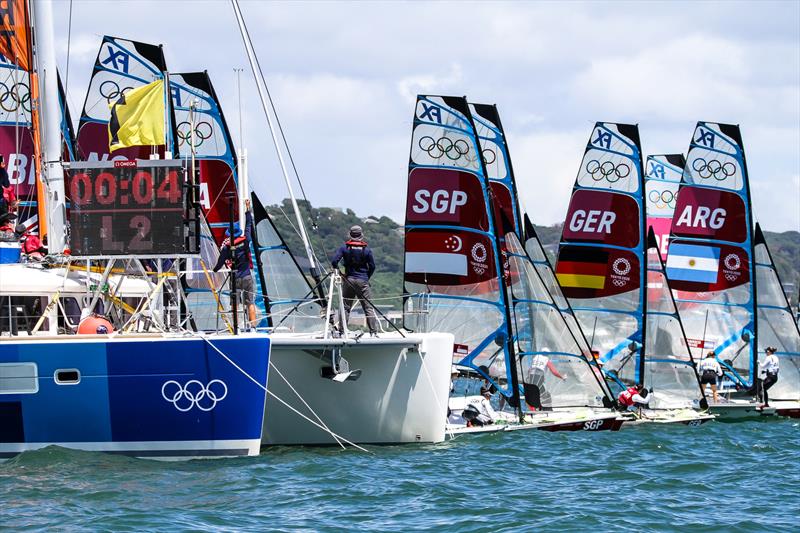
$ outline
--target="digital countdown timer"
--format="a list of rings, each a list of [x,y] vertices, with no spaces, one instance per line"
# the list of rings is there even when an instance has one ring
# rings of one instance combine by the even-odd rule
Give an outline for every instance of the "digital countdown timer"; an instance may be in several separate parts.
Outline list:
[[[70,163],[67,172],[67,186],[70,202],[70,246],[72,255],[92,257],[125,255],[174,257],[187,253],[184,196],[184,173],[181,160],[136,160],[132,161],[93,162]]]

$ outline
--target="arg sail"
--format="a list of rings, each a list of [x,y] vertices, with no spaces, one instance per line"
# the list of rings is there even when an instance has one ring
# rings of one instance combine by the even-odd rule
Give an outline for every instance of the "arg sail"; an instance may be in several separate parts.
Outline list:
[[[500,220],[506,232],[501,238],[510,288],[509,298],[512,308],[512,330],[526,402],[533,408],[598,407],[610,405],[610,400],[602,384],[602,377],[590,367],[587,359],[590,355],[588,347],[580,344],[548,289],[535,264],[521,243],[522,226],[516,184],[508,146],[497,109],[492,105],[470,104],[489,178],[492,203],[496,220]]]
[[[679,191],[670,235],[666,271],[672,289],[676,291],[676,300],[681,319],[696,358],[713,349],[728,378],[738,386],[752,387],[757,365],[754,341],[756,335],[753,269],[752,219],[748,179],[742,139],[738,126],[703,122],[698,122],[692,138]]]
[[[109,105],[117,100],[129,90],[152,82],[162,77],[167,70],[162,48],[163,47],[104,35],[95,63],[78,128],[76,143],[76,155],[79,160],[90,161],[109,159],[109,142],[108,123],[110,119]],[[157,153],[163,158],[165,150],[164,146],[143,146],[126,148],[115,151],[113,159],[148,159],[151,153]],[[169,127],[167,137],[171,137],[173,127]]]
[[[643,319],[646,311],[645,242],[643,207],[644,180],[638,127],[633,125],[606,123],[597,123],[588,142],[572,194],[560,241],[556,275],[582,329],[592,341],[591,349],[597,351],[605,372],[619,387],[642,382],[643,347],[646,343]]]
[[[761,361],[765,356],[765,349],[770,346],[777,349],[776,355],[780,360],[779,380],[769,390],[769,399],[800,401],[800,331],[797,323],[793,318],[790,305],[783,289],[769,249],[759,224],[756,223],[754,244],[757,287],[758,351]]]
[[[647,157],[645,182],[646,202],[646,217],[647,225],[653,229],[662,261],[666,261],[671,224],[677,200],[677,195],[685,164],[685,157],[681,154],[669,154],[665,155],[652,155]]]
[[[518,400],[517,376],[506,303],[505,283],[487,178],[475,129],[467,101],[463,97],[421,96],[416,101],[409,162],[408,191],[405,224],[404,322],[408,329],[420,331],[442,331],[454,333],[457,345],[455,363],[475,370],[492,381],[506,397]]]

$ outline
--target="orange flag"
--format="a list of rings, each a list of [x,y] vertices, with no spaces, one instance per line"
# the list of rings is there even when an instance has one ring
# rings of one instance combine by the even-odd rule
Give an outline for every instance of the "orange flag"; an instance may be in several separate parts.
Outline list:
[[[32,67],[30,37],[31,32],[28,14],[28,0],[0,0],[0,53],[9,61],[30,72]]]

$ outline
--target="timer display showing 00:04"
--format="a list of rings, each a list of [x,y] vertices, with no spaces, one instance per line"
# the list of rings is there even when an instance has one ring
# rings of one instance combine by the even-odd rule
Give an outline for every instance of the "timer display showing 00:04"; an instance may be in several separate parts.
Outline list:
[[[167,172],[165,180],[154,190],[153,177],[149,171],[137,171],[131,179],[122,179],[117,182],[117,176],[107,172],[100,173],[94,178],[85,173],[77,173],[73,175],[70,183],[71,201],[74,205],[82,206],[92,204],[93,200],[102,205],[109,205],[117,203],[124,205],[128,205],[132,199],[135,204],[144,206],[149,205],[153,202],[154,196],[173,205],[181,201],[180,183],[176,172]]]

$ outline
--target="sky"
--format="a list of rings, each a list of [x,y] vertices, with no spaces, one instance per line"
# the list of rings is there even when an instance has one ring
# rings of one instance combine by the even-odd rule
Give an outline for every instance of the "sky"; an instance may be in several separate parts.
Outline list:
[[[387,215],[401,223],[404,218],[408,156],[415,97],[418,93],[468,96],[470,101],[497,104],[505,128],[523,206],[536,224],[562,222],[587,139],[596,121],[639,123],[644,154],[686,152],[697,120],[740,124],[743,134],[756,219],[771,231],[800,230],[800,1],[758,2],[334,2],[274,2],[243,0],[241,7],[309,200],[316,206],[351,207],[358,215]],[[73,1],[71,28],[69,22],[70,2],[57,1],[55,14],[59,69],[68,73],[68,99],[75,121],[80,114],[91,71],[103,33],[163,45],[170,72],[209,71],[235,141],[239,142],[239,124],[248,154],[250,183],[264,203],[275,203],[288,196],[231,6],[228,1]],[[240,69],[241,102],[235,69]]]

